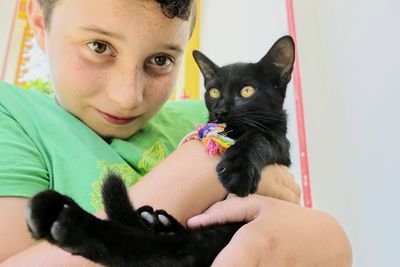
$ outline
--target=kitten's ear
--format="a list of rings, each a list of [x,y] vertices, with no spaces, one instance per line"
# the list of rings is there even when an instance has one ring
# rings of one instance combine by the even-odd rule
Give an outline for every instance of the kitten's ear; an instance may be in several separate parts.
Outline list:
[[[200,51],[194,50],[193,52],[193,56],[199,68],[202,73],[205,80],[208,80],[213,78],[216,74],[219,68],[219,67],[208,58],[202,53]]]
[[[272,46],[268,52],[257,64],[261,65],[263,71],[269,74],[274,76],[273,78],[277,80],[281,85],[286,85],[290,81],[294,63],[295,59],[295,45],[292,37],[288,36],[283,36]]]

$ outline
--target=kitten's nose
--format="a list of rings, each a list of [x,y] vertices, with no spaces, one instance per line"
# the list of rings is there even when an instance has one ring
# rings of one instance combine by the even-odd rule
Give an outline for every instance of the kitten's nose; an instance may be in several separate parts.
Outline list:
[[[224,108],[223,110],[216,111],[215,114],[216,118],[218,122],[224,122],[227,116],[227,112]]]

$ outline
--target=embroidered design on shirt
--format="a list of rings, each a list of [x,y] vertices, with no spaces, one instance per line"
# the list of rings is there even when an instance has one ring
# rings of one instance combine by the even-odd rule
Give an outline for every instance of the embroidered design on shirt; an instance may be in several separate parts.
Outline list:
[[[113,171],[121,175],[121,177],[127,187],[133,186],[141,177],[141,175],[126,163],[117,163],[111,164],[104,160],[102,160],[97,162],[97,167],[100,171],[99,177],[92,182],[92,191],[90,194],[90,201],[96,212],[103,209],[104,207],[101,195],[101,190],[103,182],[105,176],[109,171]]]
[[[127,163],[117,163],[111,164],[104,160],[98,161],[97,163],[97,167],[100,171],[99,177],[92,182],[92,191],[90,194],[90,201],[96,212],[105,208],[102,201],[101,190],[104,178],[109,171],[113,171],[120,174],[127,187],[131,187],[144,175],[148,172],[152,170],[156,165],[164,159],[166,154],[165,149],[162,143],[158,139],[149,149],[145,150],[137,166],[137,171],[133,168]]]
[[[151,146],[151,147],[144,152],[142,158],[139,162],[138,167],[139,172],[143,175],[147,173],[153,169],[159,163],[166,157],[166,154],[165,149],[162,143],[158,140]]]

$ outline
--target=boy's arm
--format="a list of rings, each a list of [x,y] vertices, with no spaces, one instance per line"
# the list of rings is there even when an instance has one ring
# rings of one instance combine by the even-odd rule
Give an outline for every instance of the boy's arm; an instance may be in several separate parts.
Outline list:
[[[1,215],[0,234],[1,238],[0,247],[0,262],[5,259],[19,251],[23,250],[32,246],[37,243],[30,237],[24,218],[23,213],[29,199],[24,198],[12,197],[0,197],[0,207]]]
[[[158,165],[132,188],[129,191],[130,197],[136,208],[140,207],[144,205],[149,205],[157,209],[164,209],[176,218],[183,224],[192,216],[199,214],[216,202],[222,200],[227,196],[227,192],[219,181],[215,170],[216,166],[220,159],[220,156],[210,157],[206,151],[203,144],[197,141],[191,141],[184,144]],[[268,196],[292,202],[298,204],[300,200],[301,189],[295,182],[294,177],[286,166],[271,165],[264,168],[262,172],[262,176],[257,194]]]
[[[202,212],[216,202],[225,198],[227,193],[221,184],[219,183],[215,169],[216,165],[219,161],[219,157],[210,157],[201,142],[195,141],[190,141],[180,147],[159,164],[133,187],[129,191],[129,195],[136,209],[137,208],[147,204],[157,209],[164,209],[179,220],[181,223],[185,224],[188,218]]]

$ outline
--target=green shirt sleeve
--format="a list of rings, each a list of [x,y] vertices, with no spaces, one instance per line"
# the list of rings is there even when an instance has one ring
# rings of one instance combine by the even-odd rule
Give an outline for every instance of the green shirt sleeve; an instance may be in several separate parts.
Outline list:
[[[41,191],[49,188],[49,181],[45,165],[42,157],[38,150],[19,124],[12,118],[2,106],[0,106],[0,196],[7,196],[30,197]]]

